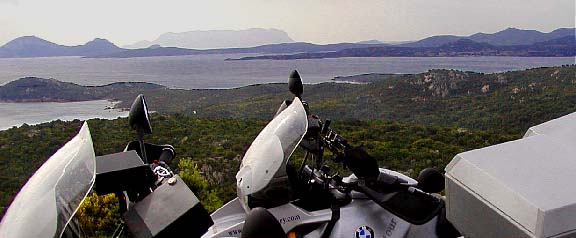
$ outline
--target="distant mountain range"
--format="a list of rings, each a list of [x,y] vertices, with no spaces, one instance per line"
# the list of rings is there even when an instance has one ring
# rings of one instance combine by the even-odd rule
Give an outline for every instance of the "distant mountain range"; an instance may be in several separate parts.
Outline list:
[[[296,42],[294,43],[286,43],[265,45],[253,47],[245,48],[210,49],[205,50],[189,49],[174,47],[164,47],[154,46],[147,48],[126,50],[113,53],[94,56],[88,56],[88,58],[123,58],[142,57],[165,56],[191,55],[204,54],[242,54],[247,53],[274,54],[287,54],[303,52],[313,53],[314,52],[329,52],[338,51],[346,49],[364,48],[378,46],[387,46],[387,44],[369,44],[347,43],[343,43],[323,45],[301,42]]]
[[[97,38],[83,45],[73,46],[65,46],[56,44],[39,38],[35,36],[24,36],[15,39],[0,47],[0,58],[38,57],[67,56],[90,56],[115,53],[123,50],[107,40]]]
[[[286,32],[276,29],[271,29],[253,28],[245,30],[221,30],[199,31],[191,31],[179,33],[167,33],[160,35],[155,41],[141,41],[135,44],[124,46],[125,48],[132,49],[146,48],[155,45],[166,47],[174,47],[192,49],[211,49],[234,48],[241,48],[252,47],[270,44],[290,43],[295,41],[290,38]]]
[[[415,42],[387,44],[374,40],[352,43],[344,43],[323,45],[301,42],[295,42],[283,31],[271,29],[252,29],[241,31],[196,31],[181,33],[166,33],[154,41],[130,46],[131,47],[140,46],[148,48],[132,49],[121,48],[104,39],[96,39],[83,45],[73,46],[63,46],[32,36],[26,36],[15,39],[0,47],[0,58],[37,57],[66,56],[77,56],[101,58],[119,58],[169,56],[204,54],[235,54],[240,53],[263,54],[289,54],[293,56],[265,56],[258,59],[274,58],[278,59],[301,58],[366,57],[405,56],[454,56],[477,55],[516,56],[573,56],[575,28],[561,28],[549,33],[544,33],[533,30],[524,30],[510,28],[493,34],[478,33],[470,36],[433,36]],[[210,45],[214,48],[227,47],[233,48],[211,49],[201,49]],[[232,47],[236,44],[244,47]],[[275,42],[292,42],[290,43],[273,43]],[[256,45],[250,48],[245,45]]]
[[[299,42],[293,43],[274,44],[247,48],[216,49],[206,50],[196,50],[168,47],[156,47],[149,49],[136,49],[105,55],[95,56],[101,58],[118,58],[207,54],[224,54],[249,53],[268,54],[264,56],[248,57],[241,59],[298,59],[321,58],[350,57],[375,57],[398,56],[468,56],[472,55],[495,56],[574,56],[574,44],[570,37],[574,38],[575,28],[561,28],[549,33],[544,33],[533,30],[524,30],[509,28],[493,34],[479,33],[467,37],[455,36],[433,36],[419,41],[400,44],[388,44],[375,40],[363,41],[356,43],[346,43],[323,45]],[[282,55],[267,55],[270,54],[290,54],[290,56]]]
[[[460,39],[454,42],[447,43],[438,47],[416,47],[394,46],[382,46],[362,48],[348,49],[332,52],[302,53],[295,54],[273,55],[252,56],[229,60],[261,60],[265,59],[282,60],[307,59],[335,58],[350,57],[447,57],[470,56],[507,56],[530,57],[565,57],[576,56],[576,38],[573,36],[566,36],[560,38],[528,45],[497,46],[486,43],[481,43],[468,39]]]
[[[386,43],[376,40],[368,40],[364,41],[356,42],[356,44],[384,44]]]
[[[464,39],[468,39],[480,43],[487,43],[496,46],[528,45],[534,44],[534,43],[547,41],[567,36],[574,36],[576,28],[560,28],[548,33],[545,33],[534,30],[525,30],[513,28],[508,28],[506,29],[492,34],[482,33],[478,33],[468,36],[457,36],[449,35],[433,36],[414,42],[399,45],[399,46],[410,47],[438,47],[442,45]]]

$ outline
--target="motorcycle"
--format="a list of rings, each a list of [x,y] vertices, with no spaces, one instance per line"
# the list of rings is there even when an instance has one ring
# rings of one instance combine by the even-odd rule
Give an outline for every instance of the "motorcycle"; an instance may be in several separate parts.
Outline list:
[[[291,93],[295,95],[295,99],[284,101],[272,121],[260,132],[247,151],[236,176],[238,197],[226,204],[211,215],[214,224],[203,237],[273,237],[269,234],[277,234],[277,237],[456,237],[460,235],[446,219],[443,213],[444,201],[439,195],[433,195],[445,189],[443,175],[431,168],[423,171],[417,181],[400,173],[378,167],[376,160],[360,147],[353,147],[340,135],[330,128],[331,120],[323,121],[311,113],[307,102],[302,100],[303,86],[299,73],[295,71],[291,74],[288,86]],[[325,151],[331,151],[330,161],[343,164],[353,172],[351,176],[343,177],[331,171],[323,155]],[[288,162],[297,147],[303,148],[306,154],[298,170]]]
[[[309,112],[308,104],[302,100],[303,86],[299,75],[295,70],[290,77],[289,88],[296,98],[284,101],[272,121],[261,131],[247,151],[236,176],[238,196],[209,216],[193,192],[167,166],[176,154],[171,145],[155,145],[144,142],[144,134],[153,132],[144,95],[139,95],[132,105],[129,116],[130,125],[137,133],[137,140],[129,143],[123,152],[95,157],[87,122],[78,134],[47,161],[32,177],[19,193],[0,224],[0,237],[83,237],[82,232],[73,216],[84,198],[92,190],[99,194],[115,193],[118,200],[124,223],[119,226],[114,238],[128,232],[134,237],[175,237],[185,234],[189,237],[376,237],[445,237],[443,232],[451,227],[442,214],[444,203],[441,197],[430,194],[442,191],[444,182],[442,175],[432,170],[425,172],[418,181],[394,171],[378,168],[376,161],[361,148],[352,146],[341,136],[331,129],[329,120],[323,121]],[[332,152],[331,160],[345,165],[354,173],[344,178],[330,171],[323,156],[325,150]],[[298,170],[288,162],[297,147],[303,148],[307,154]],[[28,229],[36,226],[43,229]]]

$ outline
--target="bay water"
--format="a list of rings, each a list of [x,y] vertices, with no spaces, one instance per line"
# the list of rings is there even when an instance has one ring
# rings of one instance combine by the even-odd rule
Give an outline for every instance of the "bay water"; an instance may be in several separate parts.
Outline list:
[[[94,118],[113,119],[120,117],[127,117],[129,112],[116,109],[112,109],[115,103],[105,100],[98,100],[94,101],[58,103],[54,102],[28,103],[0,103],[0,130],[5,130],[15,126],[20,126],[25,123],[29,125],[39,124],[45,122],[56,120],[70,121],[75,119],[86,120]]]
[[[291,71],[297,69],[303,77],[304,83],[317,83],[330,81],[335,77],[371,73],[390,73],[395,74],[424,72],[430,69],[453,69],[486,73],[500,72],[540,67],[555,66],[575,63],[575,57],[400,57],[313,59],[293,60],[262,60],[236,61],[224,60],[250,55],[210,55],[155,57],[112,59],[96,59],[76,57],[61,57],[0,59],[0,85],[24,77],[30,76],[56,79],[62,81],[92,86],[102,85],[117,82],[148,82],[160,84],[172,88],[230,88],[263,83],[286,82]],[[127,112],[108,109],[110,102],[103,100],[97,101],[65,103],[0,103],[0,130],[24,124],[35,124],[58,119],[65,120],[99,118],[115,118],[119,116],[127,116]]]

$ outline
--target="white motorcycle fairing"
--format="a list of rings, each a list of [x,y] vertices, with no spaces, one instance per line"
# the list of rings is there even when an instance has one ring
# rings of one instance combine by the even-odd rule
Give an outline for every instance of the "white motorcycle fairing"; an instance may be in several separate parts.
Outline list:
[[[55,153],[40,167],[22,188],[8,209],[0,225],[0,237],[26,238],[47,237],[61,237],[70,221],[83,200],[91,189],[95,180],[95,156],[88,126],[85,122],[78,134]]]
[[[245,210],[249,212],[249,196],[258,195],[267,199],[280,199],[277,197],[266,197],[266,193],[269,189],[273,189],[281,191],[288,194],[290,190],[286,168],[286,163],[304,136],[308,126],[307,114],[303,105],[299,99],[295,98],[291,104],[283,111],[279,114],[260,132],[247,151],[243,159],[239,170],[236,176],[237,182],[237,194]]]

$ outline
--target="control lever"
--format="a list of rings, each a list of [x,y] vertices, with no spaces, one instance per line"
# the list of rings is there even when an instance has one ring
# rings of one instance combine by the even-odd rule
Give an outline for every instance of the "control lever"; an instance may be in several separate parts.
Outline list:
[[[330,119],[326,119],[323,125],[321,130],[321,134],[326,134],[326,133],[328,130],[331,123],[331,120]]]

